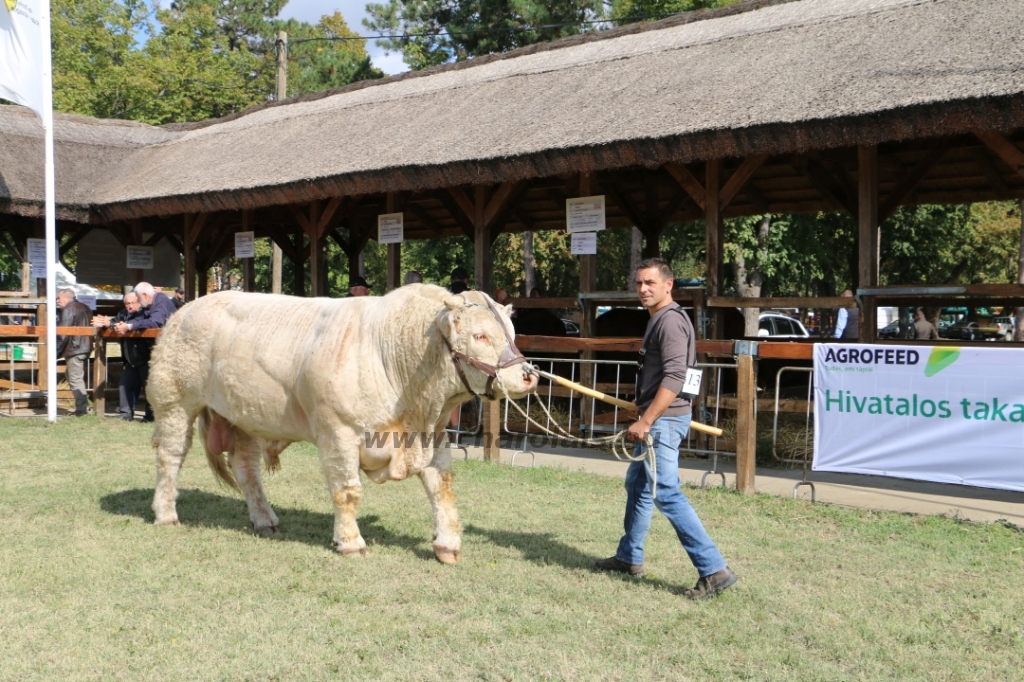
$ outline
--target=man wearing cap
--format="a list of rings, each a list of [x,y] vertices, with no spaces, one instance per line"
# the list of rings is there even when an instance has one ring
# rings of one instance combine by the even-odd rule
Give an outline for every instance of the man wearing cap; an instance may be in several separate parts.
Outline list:
[[[363,277],[357,275],[350,277],[348,297],[354,297],[369,296],[370,292],[370,287]]]

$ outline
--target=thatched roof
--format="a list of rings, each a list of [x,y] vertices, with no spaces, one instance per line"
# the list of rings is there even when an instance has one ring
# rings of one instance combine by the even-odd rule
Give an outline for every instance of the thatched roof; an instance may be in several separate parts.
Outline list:
[[[1016,27],[1024,25],[1024,3],[1019,0],[803,0],[799,2],[760,2],[564,41],[415,74],[355,85],[337,92],[264,106],[218,121],[154,128],[129,123],[58,117],[58,202],[70,209],[93,208],[101,220],[292,203],[331,196],[512,180],[618,167],[804,151],[1024,126],[1024,50]],[[28,170],[42,155],[23,110],[0,106],[0,192],[20,207],[40,200],[41,177],[35,185]]]

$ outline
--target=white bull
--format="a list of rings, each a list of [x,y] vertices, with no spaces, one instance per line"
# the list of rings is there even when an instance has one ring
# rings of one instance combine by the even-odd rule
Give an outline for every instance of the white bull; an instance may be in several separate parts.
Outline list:
[[[366,554],[366,544],[355,521],[362,492],[360,469],[377,483],[419,475],[434,512],[433,550],[440,561],[453,564],[461,555],[461,530],[454,501],[450,455],[436,447],[452,408],[489,388],[487,373],[472,364],[498,365],[502,351],[515,350],[508,311],[477,291],[455,296],[433,285],[410,285],[379,298],[309,299],[235,292],[214,293],[189,304],[171,318],[154,351],[147,389],[157,423],[152,441],[157,450],[157,478],[153,507],[157,524],[177,524],[177,480],[196,422],[211,468],[220,479],[244,492],[253,526],[257,532],[276,532],[279,522],[264,494],[260,478],[260,458],[272,470],[278,466],[278,454],[292,442],[307,441],[316,445],[335,511],[333,543],[342,554]],[[518,364],[499,369],[497,381],[513,398],[535,389],[537,379]],[[463,353],[461,377],[451,353]],[[426,438],[400,437],[411,433],[431,435]]]

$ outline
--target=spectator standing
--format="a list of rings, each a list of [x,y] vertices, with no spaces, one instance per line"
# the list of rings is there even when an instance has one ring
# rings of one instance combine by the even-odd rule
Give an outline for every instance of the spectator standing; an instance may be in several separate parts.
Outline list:
[[[363,277],[357,275],[350,277],[349,285],[349,292],[348,297],[358,297],[369,296],[370,287]]]
[[[185,300],[184,291],[181,287],[175,288],[174,294],[171,300],[177,310],[185,305]]]
[[[460,294],[469,289],[468,281],[468,271],[463,266],[458,266],[451,271],[449,289],[454,294]]]
[[[145,338],[123,337],[120,341],[123,368],[119,385],[119,407],[118,412],[122,420],[132,421],[139,396],[148,378],[148,367],[154,340]],[[119,322],[130,322],[139,314],[141,307],[135,292],[129,292],[123,299],[125,308],[117,313],[115,317],[96,316],[92,323],[95,328],[113,328]]]
[[[678,472],[680,444],[687,434],[691,418],[691,402],[681,395],[688,367],[695,361],[695,334],[689,319],[672,297],[674,277],[670,265],[660,257],[640,261],[635,274],[635,284],[641,302],[650,315],[641,350],[642,369],[641,382],[636,401],[642,416],[629,427],[627,434],[630,440],[638,441],[634,454],[638,457],[627,469],[625,484],[627,493],[623,535],[615,555],[595,563],[598,570],[622,572],[637,577],[644,574],[644,545],[655,506],[667,517],[699,575],[696,585],[684,593],[688,599],[704,599],[730,587],[737,579],[706,531],[687,498],[681,491]],[[644,439],[650,435],[657,458],[656,498],[652,494],[652,478],[648,462],[641,457]]]
[[[927,319],[922,309],[918,308],[914,314],[914,338],[918,340],[935,340],[939,338],[935,328]]]
[[[140,282],[134,287],[134,292],[138,298],[140,309],[131,319],[118,322],[111,328],[122,334],[134,331],[163,328],[170,316],[178,311],[171,299],[161,292],[157,292],[153,286],[146,282]],[[141,383],[144,390],[148,374],[148,356],[141,371],[142,379]],[[153,422],[152,410],[147,401],[147,406],[142,422]],[[140,369],[142,364],[140,359]]]
[[[422,275],[418,271],[412,270],[407,272],[404,278],[403,284],[406,285],[417,283],[422,283],[423,279]]]
[[[74,416],[82,416],[88,413],[89,407],[85,381],[85,364],[92,348],[92,336],[57,336],[57,356],[66,358],[66,377],[75,399]],[[91,312],[88,307],[77,300],[74,290],[69,288],[58,291],[57,301],[60,308],[56,326],[79,327],[89,327],[91,323]]]
[[[855,307],[851,308],[840,308],[837,317],[837,322],[834,334],[834,338],[854,339],[859,339],[859,309]],[[848,289],[842,292],[841,297],[853,297],[853,292]]]

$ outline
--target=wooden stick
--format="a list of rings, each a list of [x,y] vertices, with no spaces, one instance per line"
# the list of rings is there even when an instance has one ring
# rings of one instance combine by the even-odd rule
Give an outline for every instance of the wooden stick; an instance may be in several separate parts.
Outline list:
[[[533,368],[536,373],[562,386],[573,390],[579,393],[629,411],[638,412],[636,404],[619,399],[589,388],[559,376]],[[722,429],[703,424],[695,421],[690,421],[690,428],[718,437],[723,435]]]

